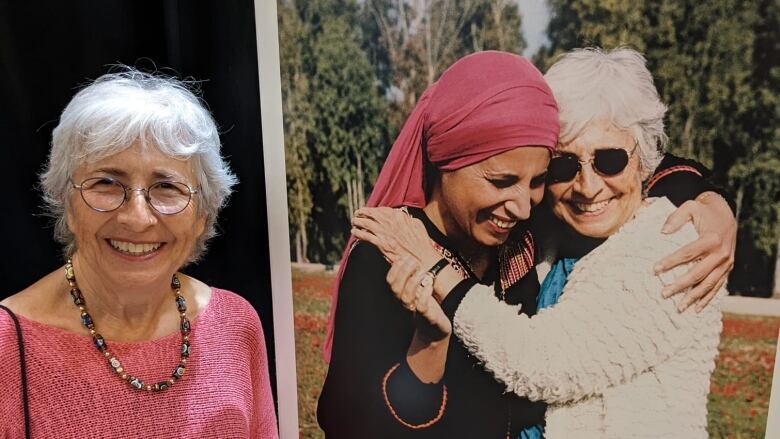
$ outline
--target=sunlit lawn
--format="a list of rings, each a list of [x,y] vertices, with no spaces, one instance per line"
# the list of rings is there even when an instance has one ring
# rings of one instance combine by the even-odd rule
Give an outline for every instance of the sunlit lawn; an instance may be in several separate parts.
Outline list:
[[[765,429],[778,330],[780,326],[780,318],[754,317],[727,314],[724,318],[724,328],[717,365],[713,377],[709,402],[709,435],[714,438],[761,438]],[[299,418],[300,433],[302,438],[320,438],[324,437],[316,422],[316,403],[327,369],[321,354],[330,303],[330,295],[333,273],[307,273],[293,269],[293,277]]]

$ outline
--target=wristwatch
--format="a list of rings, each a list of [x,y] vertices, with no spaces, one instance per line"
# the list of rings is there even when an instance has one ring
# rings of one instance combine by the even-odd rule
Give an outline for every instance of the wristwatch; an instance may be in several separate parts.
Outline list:
[[[420,287],[427,287],[433,285],[435,278],[438,274],[449,262],[446,258],[442,258],[431,267],[428,271],[424,273],[420,281]]]

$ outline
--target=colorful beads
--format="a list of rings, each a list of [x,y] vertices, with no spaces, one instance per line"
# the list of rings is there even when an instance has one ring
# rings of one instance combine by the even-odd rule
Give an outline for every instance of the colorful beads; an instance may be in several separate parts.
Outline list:
[[[188,319],[186,317],[182,317],[181,320],[180,330],[183,335],[189,334],[191,329],[190,323]]]
[[[90,315],[86,312],[82,312],[81,316],[82,324],[88,329],[94,329],[94,323],[92,320]]]
[[[77,288],[73,288],[70,290],[70,294],[72,298],[75,305],[79,307],[83,306],[84,305],[84,301],[83,297],[80,292]]]
[[[140,379],[132,377],[133,378],[130,382],[130,385],[134,387],[139,390],[141,390],[142,389],[144,385],[142,381]]]
[[[105,341],[101,335],[97,333],[93,335],[93,340],[95,345],[98,350],[102,351],[106,349],[106,345]]]
[[[186,369],[182,364],[179,364],[174,370],[172,376],[175,379],[180,379],[184,373],[185,373]]]
[[[177,309],[181,315],[180,330],[182,337],[180,360],[169,379],[153,384],[146,384],[140,379],[126,373],[120,361],[108,351],[108,346],[104,338],[95,329],[94,321],[86,310],[86,305],[82,294],[77,285],[72,261],[68,260],[65,267],[66,278],[70,286],[70,295],[74,303],[80,311],[82,324],[89,330],[96,348],[101,351],[116,374],[133,388],[137,390],[144,390],[152,392],[157,392],[166,390],[184,375],[186,368],[187,358],[191,353],[190,349],[189,334],[192,326],[186,316],[186,302],[179,290],[182,284],[175,273],[172,278],[171,286],[174,290],[174,297]]]

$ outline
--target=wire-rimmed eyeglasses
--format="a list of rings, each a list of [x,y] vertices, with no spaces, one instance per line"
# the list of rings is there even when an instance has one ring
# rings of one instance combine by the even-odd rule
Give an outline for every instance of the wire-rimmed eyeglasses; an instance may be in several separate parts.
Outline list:
[[[132,192],[137,191],[143,192],[144,199],[156,212],[166,215],[173,215],[181,212],[189,205],[193,194],[199,193],[197,189],[193,189],[185,183],[174,181],[162,181],[154,183],[147,188],[129,188],[119,181],[109,177],[93,177],[83,180],[80,184],[76,184],[71,180],[72,187],[80,191],[83,201],[93,210],[101,212],[109,212],[120,208],[129,198]]]

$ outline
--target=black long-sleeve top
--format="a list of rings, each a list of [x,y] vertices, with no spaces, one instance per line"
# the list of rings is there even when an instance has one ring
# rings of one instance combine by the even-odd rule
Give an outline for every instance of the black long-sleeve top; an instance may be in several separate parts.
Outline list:
[[[318,406],[318,422],[329,438],[515,438],[524,427],[543,423],[546,405],[507,393],[455,337],[451,337],[443,380],[435,384],[421,383],[408,367],[405,357],[414,332],[413,316],[395,297],[386,280],[389,264],[375,247],[360,241],[351,252],[340,284],[331,361]],[[700,165],[668,155],[655,174],[666,173],[649,188],[649,196],[667,196],[677,205],[713,188],[704,178]],[[502,292],[507,303],[522,304],[521,313],[535,315],[539,283],[534,269]],[[457,250],[418,208],[409,212],[423,222],[431,239],[457,257]],[[461,299],[476,280],[472,277],[456,286],[441,306],[452,317]],[[481,281],[490,285],[498,276],[497,263]]]
[[[522,427],[542,422],[546,405],[504,393],[503,388],[484,370],[455,337],[451,337],[443,381],[437,384],[424,384],[411,372],[405,359],[414,330],[413,315],[396,299],[385,279],[389,265],[375,246],[359,241],[350,254],[340,286],[336,318],[336,327],[330,366],[318,407],[318,419],[328,438],[400,438],[404,437],[439,438],[505,438],[508,430],[513,438]],[[506,291],[507,302],[523,304],[523,311],[530,314],[535,312],[538,281],[533,271]],[[454,253],[454,249],[449,241],[419,209],[410,209],[410,213],[422,221],[433,241]],[[450,294],[459,298],[474,284],[475,280],[464,280]],[[443,405],[442,417],[430,427],[414,429],[402,424],[422,425],[436,418]],[[397,365],[396,369],[390,373],[383,388],[384,377]],[[444,389],[442,383],[446,384],[446,402],[443,401]]]

